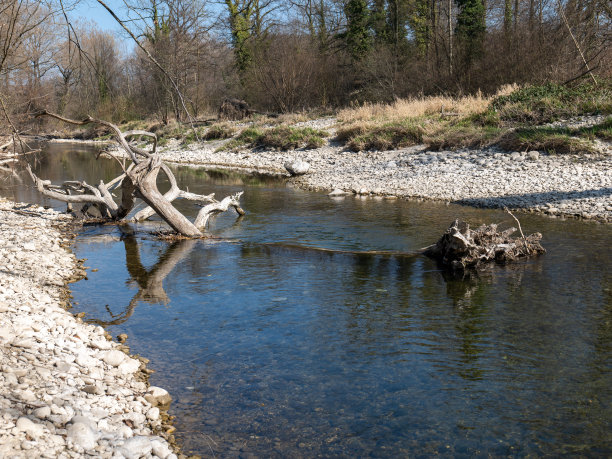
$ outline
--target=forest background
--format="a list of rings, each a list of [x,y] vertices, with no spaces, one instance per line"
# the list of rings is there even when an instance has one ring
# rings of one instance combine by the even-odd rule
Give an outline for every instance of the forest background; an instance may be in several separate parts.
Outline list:
[[[224,97],[238,97],[260,111],[283,113],[309,110],[324,111],[371,102],[392,102],[399,99],[432,95],[459,96],[478,93],[493,94],[502,85],[550,82],[568,84],[594,76],[609,77],[612,73],[612,6],[609,0],[143,0],[128,0],[114,10],[123,25],[121,34],[103,30],[94,22],[74,18],[78,3],[29,0],[0,0],[0,97],[6,120],[10,118],[19,129],[42,128],[45,121],[31,116],[43,108],[74,119],[87,115],[119,122],[153,117],[163,122],[205,118],[215,113]],[[0,129],[7,135],[12,127],[2,122]]]

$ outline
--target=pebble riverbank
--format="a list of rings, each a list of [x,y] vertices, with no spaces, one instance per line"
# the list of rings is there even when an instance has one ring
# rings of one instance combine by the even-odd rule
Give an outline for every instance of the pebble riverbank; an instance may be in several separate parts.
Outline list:
[[[536,151],[522,152],[510,152],[493,149],[463,149],[451,151],[431,151],[422,146],[383,152],[351,152],[331,143],[319,149],[282,152],[265,150],[223,151],[224,141],[205,142],[185,146],[173,141],[159,151],[163,159],[170,162],[214,168],[225,168],[240,171],[287,175],[284,164],[291,161],[304,161],[310,164],[309,173],[291,180],[298,186],[312,190],[325,190],[374,197],[433,199],[479,207],[506,207],[516,210],[612,222],[612,144],[600,142],[600,153],[552,155]],[[310,126],[328,128],[329,120],[322,120],[323,124]]]
[[[147,385],[143,377],[144,362],[128,355],[126,347],[112,341],[103,328],[83,323],[62,307],[68,294],[64,284],[83,273],[74,256],[65,249],[70,240],[60,228],[69,222],[61,214],[35,206],[18,205],[0,199],[0,369],[0,458],[68,458],[88,456],[106,458],[128,458],[155,457],[170,459],[177,458],[166,440],[155,433],[162,431],[162,409],[169,403],[169,395],[165,390]]]

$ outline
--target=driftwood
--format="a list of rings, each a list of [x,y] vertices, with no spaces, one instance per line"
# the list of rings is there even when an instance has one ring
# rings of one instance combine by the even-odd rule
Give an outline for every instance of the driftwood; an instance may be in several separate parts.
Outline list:
[[[116,140],[126,152],[131,162],[127,167],[124,162],[111,155],[122,167],[124,173],[107,183],[101,182],[95,186],[79,181],[68,181],[60,185],[54,185],[49,181],[38,178],[28,165],[26,169],[39,192],[44,195],[66,203],[70,206],[74,204],[83,204],[82,213],[86,214],[90,207],[96,207],[103,218],[115,221],[124,220],[135,207],[135,198],[140,198],[148,207],[137,213],[134,219],[143,220],[157,213],[177,234],[188,237],[201,237],[209,217],[219,212],[233,208],[242,216],[244,212],[238,203],[242,192],[218,202],[212,195],[203,196],[180,190],[173,173],[161,160],[157,153],[157,136],[152,133],[138,130],[123,132],[116,126],[109,122],[88,117],[80,121],[68,119],[44,110],[36,116],[49,116],[71,124],[80,125],[95,124],[105,126],[111,130]],[[206,204],[199,213],[194,224],[171,204],[177,197]],[[129,139],[143,136],[153,138],[153,146],[150,152],[130,144]],[[157,178],[160,170],[165,174],[171,185],[171,189],[163,196],[157,187]],[[115,202],[113,190],[121,190],[120,202]]]
[[[545,253],[545,249],[541,246],[540,242],[542,235],[538,232],[525,237],[521,232],[521,238],[512,238],[511,236],[517,229],[512,227],[499,232],[497,224],[483,225],[476,229],[471,229],[467,223],[455,220],[441,237],[437,243],[424,249],[424,254],[440,262],[443,266],[456,270],[464,270],[468,268],[477,268],[484,264],[493,262],[504,264]]]
[[[237,99],[230,98],[226,98],[222,103],[219,109],[218,118],[221,120],[241,120],[250,116],[253,112],[246,101]]]
[[[242,120],[254,114],[263,115],[272,118],[276,118],[280,115],[276,113],[263,112],[251,109],[248,103],[243,100],[231,98],[225,98],[219,109],[218,116],[218,120]]]

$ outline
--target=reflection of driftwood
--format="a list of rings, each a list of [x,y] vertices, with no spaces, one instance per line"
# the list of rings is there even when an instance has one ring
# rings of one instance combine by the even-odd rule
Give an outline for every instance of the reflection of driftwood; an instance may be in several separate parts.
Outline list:
[[[139,244],[135,236],[127,236],[123,238],[126,254],[126,266],[132,280],[136,282],[139,289],[126,308],[120,314],[113,314],[108,306],[107,309],[113,320],[109,321],[94,320],[90,321],[99,325],[117,325],[125,322],[130,318],[139,302],[156,303],[166,304],[170,301],[163,287],[163,281],[175,268],[181,262],[190,254],[197,242],[193,239],[182,240],[169,245],[154,267],[148,270],[144,267],[141,261]]]
[[[477,267],[484,263],[493,262],[503,264],[544,253],[545,249],[541,246],[540,242],[542,235],[538,232],[525,237],[515,238],[510,237],[517,229],[511,228],[499,232],[496,224],[484,225],[476,229],[470,229],[467,223],[455,220],[436,244],[426,248],[424,254],[437,260],[445,266],[455,269],[465,269],[471,267]]]

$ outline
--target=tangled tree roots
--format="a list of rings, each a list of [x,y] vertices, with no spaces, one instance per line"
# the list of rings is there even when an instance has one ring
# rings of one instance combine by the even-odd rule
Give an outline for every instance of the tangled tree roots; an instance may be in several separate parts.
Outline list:
[[[521,238],[513,238],[509,236],[515,232],[516,228],[509,228],[500,232],[496,224],[486,225],[472,230],[466,222],[455,220],[436,244],[428,247],[424,250],[425,255],[438,260],[441,264],[454,270],[464,270],[471,267],[476,268],[486,263],[495,262],[502,264],[510,263],[525,258],[545,253],[545,250],[540,243],[542,236],[539,232],[525,237],[521,231]]]

